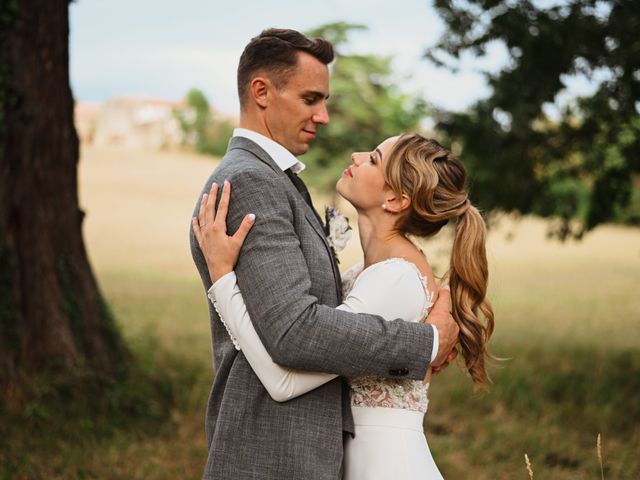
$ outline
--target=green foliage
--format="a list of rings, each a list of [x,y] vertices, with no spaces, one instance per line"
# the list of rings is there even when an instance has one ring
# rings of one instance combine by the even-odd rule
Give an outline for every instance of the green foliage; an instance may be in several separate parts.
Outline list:
[[[234,126],[227,119],[217,119],[213,114],[208,101],[203,92],[197,89],[191,89],[185,99],[186,107],[177,110],[175,114],[183,132],[186,144],[194,148],[200,153],[221,156],[226,152],[228,141],[232,134]]]
[[[635,184],[632,190],[631,198],[629,204],[626,208],[617,208],[615,212],[615,218],[618,222],[631,225],[640,226],[640,179],[636,178]]]
[[[510,55],[509,64],[496,74],[486,74],[493,93],[463,113],[440,112],[438,127],[462,147],[462,159],[469,165],[474,184],[474,198],[486,210],[507,210],[559,218],[563,226],[556,232],[560,237],[579,236],[602,222],[633,218],[625,212],[633,197],[633,180],[640,172],[640,54],[640,3],[634,0],[571,0],[543,8],[529,0],[436,0],[434,5],[448,26],[438,43],[426,56],[438,65],[455,69],[457,60],[466,52],[482,56],[490,43],[498,41],[505,45]],[[575,99],[565,104],[558,103],[558,95],[566,86],[567,78],[580,74],[599,84],[593,96]],[[556,114],[547,116],[550,106],[554,106]]]
[[[218,119],[211,122],[206,131],[206,135],[199,143],[197,148],[198,152],[215,156],[222,157],[226,152],[229,140],[233,133],[235,127],[230,121],[223,119]]]
[[[620,351],[603,354],[591,348],[585,349],[570,347],[561,352],[543,349],[539,351],[531,350],[520,356],[516,362],[508,362],[500,374],[501,380],[495,387],[494,395],[511,410],[535,419],[554,417],[555,422],[560,423],[566,418],[573,418],[586,431],[594,431],[605,426],[619,433],[631,435],[640,421],[640,406],[634,395],[640,386],[640,356],[637,351]],[[531,397],[533,390],[537,392],[540,398]],[[527,363],[536,365],[534,370]]]
[[[319,36],[332,42],[336,50],[336,57],[331,74],[331,95],[328,105],[331,123],[318,129],[318,136],[303,160],[308,167],[304,180],[324,191],[332,190],[341,172],[350,160],[350,154],[354,151],[367,151],[372,149],[387,137],[418,128],[427,111],[426,103],[419,96],[401,92],[396,85],[396,78],[392,75],[391,58],[374,55],[350,55],[343,53],[350,33],[359,30],[366,30],[364,26],[340,22],[321,26],[307,33],[310,37]]]
[[[192,391],[194,383],[201,380],[203,368],[167,352],[151,337],[147,337],[145,342],[137,342],[132,363],[116,377],[88,368],[80,368],[69,371],[43,374],[31,382],[27,400],[18,412],[0,410],[0,478],[47,478],[48,467],[41,465],[41,461],[51,462],[51,457],[58,457],[62,454],[68,458],[63,464],[67,474],[78,469],[91,471],[91,463],[86,458],[89,447],[100,451],[99,443],[124,431],[136,438],[156,435],[168,429],[175,432],[171,411],[183,400],[184,392]],[[75,451],[77,459],[68,454]],[[70,478],[63,473],[59,478]]]
[[[187,137],[187,142],[196,145],[200,144],[206,135],[206,131],[207,127],[211,121],[211,115],[209,103],[203,92],[197,89],[192,89],[187,93],[186,100],[187,110],[178,116],[181,126]]]
[[[635,393],[640,386],[640,356],[637,351],[617,351],[601,354],[592,348],[582,349],[565,344],[565,348],[548,348],[516,344],[501,345],[503,351],[517,352],[514,358],[503,363],[494,375],[495,382],[487,393],[474,395],[470,390],[469,381],[457,372],[446,372],[430,392],[430,406],[434,408],[434,417],[428,412],[425,423],[427,436],[437,462],[446,478],[521,478],[516,474],[524,453],[528,453],[540,478],[601,478],[589,475],[591,465],[597,465],[595,446],[597,433],[602,433],[605,443],[617,443],[620,448],[606,449],[605,464],[611,471],[607,478],[632,478],[639,465],[637,458],[629,458],[630,452],[624,452],[625,446],[638,442],[640,411]],[[457,436],[457,449],[463,446],[465,463],[460,466],[460,452],[441,448]],[[474,476],[472,468],[483,474]]]

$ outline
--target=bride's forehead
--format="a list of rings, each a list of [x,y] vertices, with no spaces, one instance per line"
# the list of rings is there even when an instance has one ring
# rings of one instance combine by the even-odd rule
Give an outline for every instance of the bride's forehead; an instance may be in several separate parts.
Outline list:
[[[397,141],[399,137],[400,136],[394,136],[386,139],[378,145],[377,149],[381,151],[383,154],[390,150]]]

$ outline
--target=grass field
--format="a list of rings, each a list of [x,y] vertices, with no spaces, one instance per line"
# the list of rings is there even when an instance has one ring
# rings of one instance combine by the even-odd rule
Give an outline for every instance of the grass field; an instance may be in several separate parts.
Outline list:
[[[446,479],[526,479],[524,453],[530,455],[536,479],[599,479],[600,469],[596,454],[596,435],[602,433],[605,479],[640,479],[640,230],[613,226],[600,227],[579,243],[562,244],[545,239],[545,223],[528,218],[518,222],[504,221],[491,231],[489,245],[491,268],[490,295],[497,315],[493,352],[508,359],[492,370],[494,383],[489,393],[474,393],[469,380],[454,366],[434,380],[425,425],[432,452]],[[210,159],[186,154],[87,149],[82,152],[80,179],[81,203],[86,210],[85,235],[94,269],[132,350],[144,352],[151,369],[167,369],[181,388],[168,421],[151,430],[128,429],[90,441],[49,438],[50,451],[24,454],[44,465],[33,469],[33,478],[199,479],[206,457],[203,423],[204,408],[211,379],[211,357],[206,300],[188,250],[187,231],[197,192],[215,165]],[[426,254],[441,274],[447,258],[446,238],[426,244]],[[340,257],[345,269],[360,258],[356,239]]]

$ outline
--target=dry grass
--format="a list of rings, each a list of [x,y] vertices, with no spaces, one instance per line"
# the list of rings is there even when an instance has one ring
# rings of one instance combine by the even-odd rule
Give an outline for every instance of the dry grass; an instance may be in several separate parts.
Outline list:
[[[601,473],[611,478],[639,478],[640,460],[636,459],[640,430],[637,424],[627,425],[637,414],[638,392],[626,372],[639,375],[640,325],[640,230],[613,226],[600,227],[579,243],[562,244],[545,239],[545,223],[529,217],[518,223],[507,221],[491,232],[489,246],[491,269],[490,293],[496,313],[495,354],[513,359],[494,372],[495,385],[489,395],[473,395],[470,382],[453,367],[435,380],[426,426],[432,451],[447,478],[480,480],[522,478],[522,456],[526,452],[536,459],[536,476],[555,480],[598,478],[591,439],[602,430],[612,453]],[[128,340],[135,346],[155,338],[160,349],[188,359],[203,367],[199,384],[185,393],[169,424],[152,436],[124,432],[101,443],[77,447],[49,469],[46,478],[199,478],[206,456],[202,422],[210,374],[209,328],[204,295],[188,250],[187,231],[197,193],[215,165],[210,159],[179,153],[152,153],[111,150],[85,149],[82,153],[80,179],[82,204],[87,210],[85,233],[92,262]],[[425,244],[425,251],[439,273],[446,267],[447,238]],[[359,259],[358,242],[353,240],[341,257],[344,269]],[[321,208],[326,199],[316,197],[316,205]]]
[[[93,264],[100,273],[134,273],[155,276],[190,278],[194,275],[187,240],[187,234],[196,198],[205,180],[216,165],[209,158],[185,153],[97,149],[83,149],[81,159],[79,177],[81,206],[86,210],[85,237]]]
[[[603,460],[601,442],[601,434],[599,433],[597,437],[596,448],[597,452],[597,456],[600,467],[601,475],[601,479],[604,480],[604,475]]]
[[[527,454],[526,453],[524,454],[525,464],[526,468],[529,475],[530,480],[533,480],[534,478],[533,470],[532,467],[531,463]]]

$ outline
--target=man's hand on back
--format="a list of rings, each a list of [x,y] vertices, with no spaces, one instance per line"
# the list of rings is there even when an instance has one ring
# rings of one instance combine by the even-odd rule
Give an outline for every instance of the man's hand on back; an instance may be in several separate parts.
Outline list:
[[[431,365],[435,372],[439,372],[451,361],[456,357],[457,353],[455,347],[459,340],[459,328],[450,312],[450,291],[447,285],[439,291],[437,299],[429,314],[427,321],[438,329],[439,342],[437,355]]]

